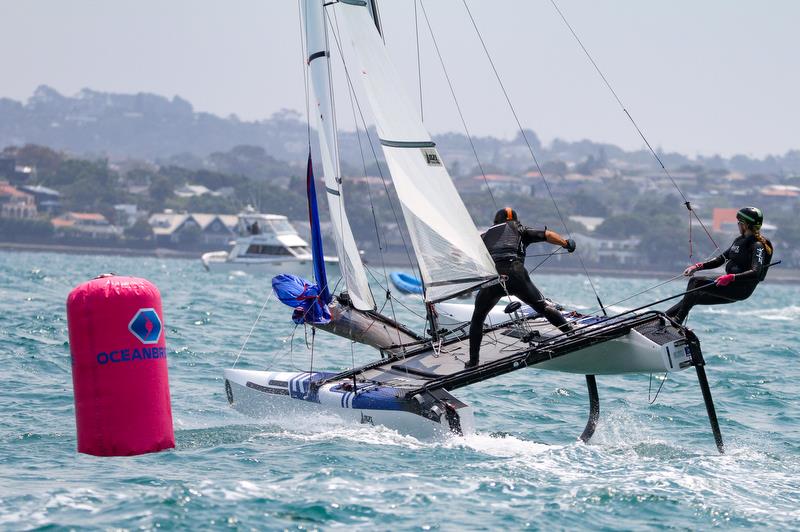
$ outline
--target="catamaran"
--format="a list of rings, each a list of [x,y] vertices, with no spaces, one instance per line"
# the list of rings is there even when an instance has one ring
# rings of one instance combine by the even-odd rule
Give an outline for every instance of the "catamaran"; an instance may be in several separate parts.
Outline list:
[[[225,369],[224,384],[228,401],[236,410],[252,416],[282,416],[293,411],[323,410],[363,424],[383,425],[420,438],[469,433],[475,429],[473,409],[452,394],[459,388],[526,368],[534,368],[585,375],[589,396],[589,419],[579,439],[589,441],[599,421],[599,397],[595,375],[674,372],[695,368],[717,447],[722,453],[723,443],[706,375],[700,341],[693,332],[660,312],[641,308],[614,316],[589,315],[566,309],[560,310],[573,325],[571,333],[562,333],[541,316],[512,300],[503,311],[489,316],[481,349],[480,366],[464,368],[469,356],[467,322],[471,307],[448,301],[500,280],[493,262],[442,161],[439,152],[404,93],[382,38],[380,20],[375,0],[302,0],[308,75],[313,94],[325,187],[344,286],[337,294],[330,293],[325,272],[310,151],[307,180],[316,284],[289,275],[273,278],[273,287],[281,300],[295,308],[293,320],[374,348],[381,357],[373,362],[338,373],[321,371],[289,372]],[[357,78],[371,109],[382,148],[409,233],[421,280],[427,317],[427,331],[416,331],[379,312],[347,219],[337,146],[336,125],[331,87],[330,36],[356,67],[346,71],[350,84]]]

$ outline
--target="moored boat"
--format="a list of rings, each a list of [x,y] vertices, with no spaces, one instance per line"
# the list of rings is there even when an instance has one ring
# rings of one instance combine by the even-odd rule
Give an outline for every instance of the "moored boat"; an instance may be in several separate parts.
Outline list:
[[[201,258],[204,268],[209,271],[242,271],[263,274],[274,274],[285,272],[309,275],[311,273],[313,258],[309,244],[301,238],[286,216],[281,215],[257,213],[251,210],[240,213],[237,225],[238,236],[229,251],[216,251],[204,253]],[[338,257],[325,257],[324,261],[333,266],[338,263]]]

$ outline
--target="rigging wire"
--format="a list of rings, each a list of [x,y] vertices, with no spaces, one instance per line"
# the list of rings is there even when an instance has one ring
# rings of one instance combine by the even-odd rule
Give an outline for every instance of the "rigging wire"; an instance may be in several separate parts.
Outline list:
[[[545,262],[551,257],[557,254],[562,254],[564,253],[560,253],[558,249],[557,249],[552,252],[548,254],[544,254],[544,258],[532,269],[528,271],[529,276],[531,274],[541,266]],[[537,255],[540,256],[542,255]]]
[[[472,137],[466,123],[462,110],[455,93],[453,85],[449,76],[442,56],[439,49],[437,41],[428,17],[423,1],[419,0],[421,8],[435,48],[438,57],[444,74],[463,126],[479,168],[488,192],[490,196],[495,209],[499,209],[496,201],[479,157]],[[415,1],[415,14],[416,12],[416,0]]]
[[[314,349],[315,345],[315,339],[316,327],[313,326],[311,327],[312,333],[310,360],[309,371],[309,375],[310,377],[313,373]]]
[[[334,90],[333,75],[330,58],[330,49],[328,33],[328,24],[324,24],[328,17],[328,12],[323,9],[323,26],[326,52],[328,53],[328,59],[326,63],[328,74],[328,84],[330,95],[331,106],[330,106],[333,134],[334,148],[336,156],[335,158],[334,179],[337,184],[340,195],[337,201],[338,205],[340,225],[339,229],[341,246],[344,251],[345,235],[345,227],[344,219],[349,224],[344,208],[343,191],[343,184],[341,174],[341,162],[339,158],[340,154],[338,124],[335,109],[335,95]],[[347,281],[348,273],[354,274],[354,271],[348,272],[348,266],[354,267],[347,259],[344,264],[339,264],[342,271],[343,278]],[[366,287],[369,290],[374,302],[374,297],[369,286]],[[352,228],[350,231],[352,236]]]
[[[419,267],[412,258],[407,244],[401,228],[402,226],[400,222],[384,176],[377,155],[374,144],[368,130],[362,109],[353,85],[351,77],[344,58],[343,50],[336,31],[335,32],[331,24],[331,32],[338,49],[348,84],[355,97],[355,102],[368,139],[372,154],[392,212],[397,228],[399,234],[411,269],[419,273],[421,279],[421,273]],[[338,19],[334,10],[334,19],[338,28]]]
[[[422,318],[426,317],[418,313],[408,306],[404,304],[401,300],[396,298],[392,298],[397,304],[408,311],[416,316]],[[384,287],[381,283],[379,279],[376,277],[371,268],[366,265],[365,264],[365,268],[375,282],[380,286],[388,291],[388,287]]]
[[[380,231],[371,190],[372,186],[367,177],[366,162],[360,135],[360,130],[355,111],[354,96],[351,90],[348,90],[354,122],[365,179],[367,179],[367,189],[370,208],[380,255],[384,279],[385,279],[388,286],[388,275],[385,258],[385,254],[381,240],[381,231]],[[393,299],[391,292],[387,286],[384,290],[386,300],[389,304],[392,317],[397,322]],[[398,341],[400,338],[400,334],[398,330]],[[369,271],[366,265],[364,265],[365,269]],[[384,235],[384,242],[386,240]]]
[[[684,193],[678,185],[634,119],[621,100],[600,68],[558,6],[555,0],[550,0],[553,6],[599,75],[617,102],[624,113],[628,118],[660,166],[662,170],[682,197],[685,206],[690,213],[690,222],[692,213],[716,248],[714,251],[720,250],[720,248],[703,222],[692,207],[690,202]],[[691,232],[691,222],[689,225],[689,253],[690,259],[692,255]]]
[[[655,289],[670,283],[684,276],[683,273],[681,273],[669,279],[649,287],[634,294],[617,301],[611,303],[605,306],[610,309],[620,304],[651,291]],[[596,312],[602,310],[600,307],[587,310],[580,315],[567,320],[570,324],[578,321],[589,315],[591,315]],[[558,327],[552,326],[541,331],[546,332],[554,331]]]
[[[274,294],[274,293],[271,289],[268,296],[264,302],[256,318],[252,325],[250,330],[246,336],[238,354],[233,364],[234,369],[239,359],[243,353],[248,342],[255,328],[268,304],[271,300]]]
[[[381,239],[381,233],[377,219],[372,192],[372,185],[368,178],[366,165],[366,161],[361,140],[359,123],[356,114],[357,96],[350,81],[341,47],[339,48],[340,56],[348,81],[348,95],[350,102],[354,125],[356,132],[365,180],[370,204],[370,208],[380,255],[383,274],[388,286],[388,276],[385,258],[385,253]],[[381,309],[385,307],[387,301],[389,305],[393,320],[397,321],[396,313],[391,292],[387,287],[384,291],[386,299]],[[338,19],[334,12],[334,23],[339,32]],[[369,133],[364,123],[366,137],[369,139]],[[402,344],[400,334],[398,330],[398,342]],[[387,190],[387,197],[392,205],[390,197]],[[376,165],[380,171],[380,166],[376,159]],[[384,234],[383,242],[388,242]],[[385,186],[382,175],[381,179]],[[391,210],[394,212],[393,205]],[[366,264],[363,268],[367,269]]]
[[[301,0],[298,0],[298,14],[300,25],[300,33],[301,60],[304,83],[307,130],[307,141],[310,154],[311,150],[311,131],[310,118],[309,95],[309,91],[308,74],[306,66],[308,56],[304,38],[307,34],[307,29],[305,23],[308,19],[306,10],[305,17],[303,15],[303,10],[301,4]]]
[[[419,29],[417,9],[417,4],[418,0],[414,0],[414,10],[415,30],[415,34],[417,58],[419,92],[420,112],[420,119],[424,124],[424,117],[423,94],[422,84],[421,63],[420,55],[419,34]]]
[[[570,238],[572,238],[571,233],[554,197],[551,189],[533,149],[525,133],[518,116],[494,63],[480,31],[468,5],[466,0],[462,0],[463,3],[493,71],[507,102],[516,122],[523,139],[528,148],[537,169],[540,175],[561,222]],[[608,315],[586,267],[580,252],[576,254],[597,300],[604,314]]]

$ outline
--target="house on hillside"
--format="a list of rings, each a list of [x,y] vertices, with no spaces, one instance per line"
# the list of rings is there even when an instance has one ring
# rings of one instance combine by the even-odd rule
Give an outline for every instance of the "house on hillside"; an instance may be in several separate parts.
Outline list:
[[[606,238],[577,234],[573,235],[576,241],[580,242],[581,252],[581,256],[588,262],[596,263],[606,267],[612,267],[616,265],[628,265],[640,263],[642,259],[641,255],[637,250],[640,243],[640,239],[635,237],[622,239],[612,238]],[[554,257],[561,260],[564,257]]]
[[[10,185],[8,181],[0,181],[0,217],[4,218],[27,219],[32,219],[37,217],[38,213],[34,196]]]
[[[185,198],[201,196],[209,194],[212,194],[212,191],[208,188],[202,185],[197,185],[185,184],[174,189],[174,194],[179,197]]]
[[[122,229],[110,223],[106,217],[99,213],[72,212],[68,212],[60,216],[52,219],[51,223],[57,232],[62,233],[71,233],[92,238],[108,238],[120,236],[122,233]]]
[[[201,244],[208,246],[213,245],[226,246],[230,240],[235,238],[238,219],[237,215],[225,215],[198,213],[177,213],[169,212],[152,214],[148,220],[153,230],[157,243],[170,246],[181,244],[188,244],[192,245]]]
[[[236,236],[236,231],[238,220],[238,216],[234,215],[225,215],[196,213],[191,215],[196,221],[201,231],[201,235],[200,240],[203,244],[225,246]]]
[[[730,234],[738,233],[738,222],[736,216],[738,209],[734,208],[714,208],[712,215],[712,229],[715,233]]]
[[[34,196],[37,208],[39,212],[45,212],[51,214],[51,215],[61,213],[62,208],[60,200],[61,196],[60,192],[50,188],[39,185],[27,185],[20,187],[22,190]]]
[[[533,187],[529,179],[523,179],[516,176],[496,174],[488,174],[484,175],[476,175],[471,178],[471,184],[466,183],[462,183],[459,189],[465,192],[474,192],[491,190],[492,193],[501,192],[519,195],[530,196],[533,192]]]
[[[738,208],[714,208],[712,216],[712,231],[717,234],[730,235],[735,235],[739,234],[738,223],[736,216]],[[762,226],[763,231],[771,232],[776,230],[777,226],[765,222]]]
[[[780,198],[793,198],[800,197],[800,187],[792,185],[773,184],[762,188],[759,192],[764,196]]]
[[[138,206],[135,204],[115,204],[114,208],[116,215],[115,219],[124,227],[128,228],[135,224],[136,222],[146,214],[138,210]]]
[[[15,159],[3,157],[4,158],[0,158],[0,178],[11,179],[12,175],[15,171],[16,164]]]

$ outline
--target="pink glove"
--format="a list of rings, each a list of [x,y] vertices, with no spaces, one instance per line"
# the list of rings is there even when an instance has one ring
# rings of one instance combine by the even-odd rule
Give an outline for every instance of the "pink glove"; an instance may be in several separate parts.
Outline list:
[[[732,283],[735,279],[735,275],[729,273],[718,277],[715,281],[716,286],[720,287],[724,287]]]
[[[684,276],[688,276],[692,275],[695,271],[702,269],[703,263],[699,262],[686,268],[683,273]]]

